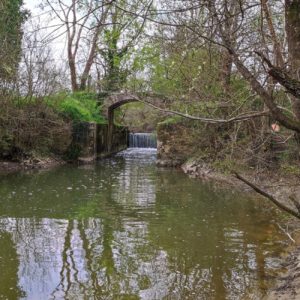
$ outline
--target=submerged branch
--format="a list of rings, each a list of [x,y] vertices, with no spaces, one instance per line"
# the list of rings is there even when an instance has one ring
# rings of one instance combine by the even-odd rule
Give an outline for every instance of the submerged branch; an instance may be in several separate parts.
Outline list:
[[[294,243],[296,243],[296,242],[292,237],[288,231],[289,230],[285,230],[282,226],[279,226],[281,225],[277,223],[277,226],[282,230],[284,234],[286,234],[289,239]]]
[[[298,210],[296,211],[287,206],[283,204],[279,201],[272,195],[262,189],[256,185],[252,183],[242,176],[235,172],[233,172],[236,178],[240,180],[249,186],[259,194],[267,198],[274,203],[277,207],[286,212],[290,214],[299,219],[300,219],[300,213]]]

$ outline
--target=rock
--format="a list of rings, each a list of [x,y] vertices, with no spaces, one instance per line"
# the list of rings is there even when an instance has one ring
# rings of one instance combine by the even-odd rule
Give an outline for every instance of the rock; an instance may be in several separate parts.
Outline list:
[[[182,163],[182,162],[178,160],[162,159],[157,159],[156,164],[157,166],[162,167],[179,167]]]
[[[79,157],[78,159],[78,163],[81,164],[85,165],[88,164],[93,164],[95,162],[96,158],[95,156],[91,156],[89,157]]]

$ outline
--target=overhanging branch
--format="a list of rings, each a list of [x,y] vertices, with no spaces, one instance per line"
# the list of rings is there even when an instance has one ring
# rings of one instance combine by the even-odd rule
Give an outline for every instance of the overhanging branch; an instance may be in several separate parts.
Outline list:
[[[166,109],[161,108],[147,101],[144,101],[140,99],[138,101],[143,103],[155,109],[168,114],[176,115],[192,120],[200,121],[205,123],[218,124],[223,124],[237,122],[246,121],[250,119],[269,115],[269,111],[257,112],[250,112],[243,114],[227,119],[218,119],[210,118],[195,116],[187,114],[172,110]]]
[[[297,211],[292,209],[289,207],[283,204],[279,201],[272,195],[262,189],[256,185],[252,183],[242,176],[236,172],[233,172],[236,178],[240,180],[250,187],[259,194],[270,200],[272,202],[279,208],[284,211],[290,214],[299,219],[300,219],[300,213],[297,207]]]

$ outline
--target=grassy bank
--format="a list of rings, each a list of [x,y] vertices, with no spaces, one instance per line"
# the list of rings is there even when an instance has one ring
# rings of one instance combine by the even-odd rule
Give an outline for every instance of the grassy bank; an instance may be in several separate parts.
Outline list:
[[[70,147],[72,140],[72,127],[75,122],[93,122],[102,124],[106,122],[101,110],[101,106],[97,101],[97,95],[92,93],[78,92],[80,93],[67,93],[65,92],[42,98],[32,98],[28,99],[11,95],[1,95],[2,104],[3,108],[0,113],[0,159],[8,161],[23,161],[32,158],[40,158],[52,156],[57,157],[63,157]]]

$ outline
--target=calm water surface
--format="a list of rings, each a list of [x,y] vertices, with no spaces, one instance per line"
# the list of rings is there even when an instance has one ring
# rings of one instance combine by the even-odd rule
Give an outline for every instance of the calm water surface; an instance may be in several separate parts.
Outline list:
[[[11,175],[0,178],[0,299],[167,299],[261,299],[278,264],[278,256],[284,250],[283,237],[276,225],[279,217],[273,209],[267,209],[258,202],[245,198],[240,194],[216,190],[211,186],[189,178],[175,170],[159,169],[155,167],[155,151],[131,150],[117,157],[99,162],[96,166],[84,167],[67,166],[55,170]]]

